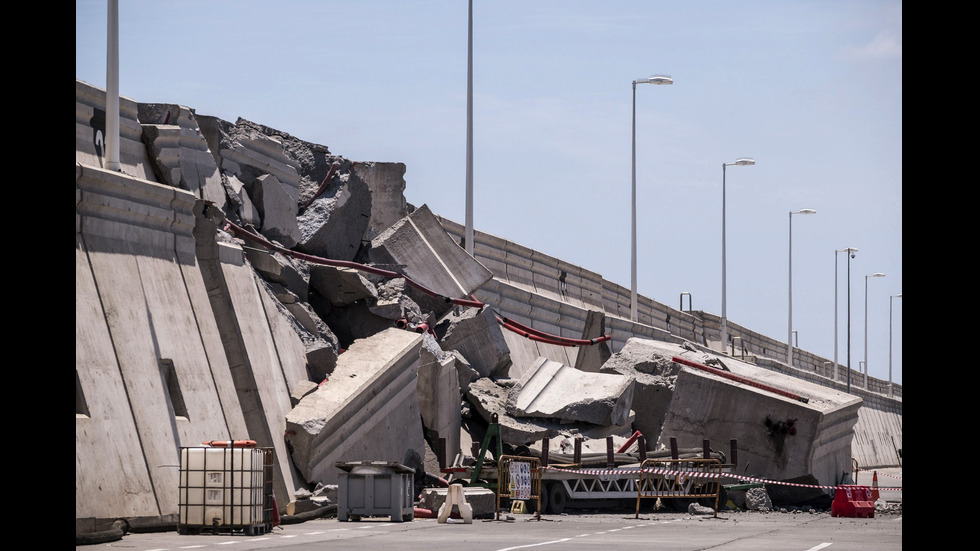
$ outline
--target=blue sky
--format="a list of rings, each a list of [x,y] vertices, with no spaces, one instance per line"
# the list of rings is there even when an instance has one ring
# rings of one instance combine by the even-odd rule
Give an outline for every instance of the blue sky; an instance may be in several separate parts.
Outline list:
[[[685,291],[695,309],[721,314],[722,165],[749,156],[758,164],[725,169],[727,319],[784,342],[788,336],[789,221],[792,217],[792,313],[800,347],[833,360],[836,281],[838,360],[847,360],[847,258],[836,249],[858,248],[850,267],[850,359],[855,370],[865,356],[865,319],[869,375],[902,382],[902,297],[902,259],[902,3],[893,1],[722,1],[542,0],[533,2],[473,0],[473,176],[475,228],[582,266],[630,288],[630,248],[632,81],[658,74],[672,76],[673,86],[636,85],[637,263],[639,293],[676,308]],[[328,147],[332,153],[354,161],[405,162],[408,202],[465,223],[467,56],[467,1],[210,0],[206,2],[125,0],[119,2],[120,94],[140,102],[177,103],[232,122],[241,117]],[[106,0],[76,0],[76,78],[104,89],[106,82]],[[788,216],[799,209],[815,209],[817,214]]]

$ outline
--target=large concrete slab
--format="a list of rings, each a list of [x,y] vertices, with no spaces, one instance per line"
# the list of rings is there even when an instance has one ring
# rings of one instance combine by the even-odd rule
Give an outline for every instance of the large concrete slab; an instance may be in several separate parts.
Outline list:
[[[596,425],[624,425],[628,419],[633,398],[633,378],[619,374],[583,372],[544,358],[539,358],[511,391],[510,414],[520,417],[534,417],[586,422]]]
[[[338,462],[367,461],[391,461],[404,463],[407,455],[424,456],[425,448],[417,392],[419,354],[423,338],[421,334],[394,328],[390,328],[373,336],[355,341],[339,358],[332,374],[315,392],[304,397],[296,407],[286,415],[286,433],[294,464],[308,483],[337,484],[340,472],[334,465]]]
[[[423,205],[383,232],[371,242],[370,258],[372,262],[403,274],[441,297],[456,298],[468,298],[474,291],[492,278],[490,271],[472,257],[449,236],[427,206]],[[438,318],[451,307],[444,299],[431,299],[427,302],[415,299],[424,310],[434,312]]]
[[[714,449],[727,450],[731,438],[738,441],[738,473],[781,481],[810,474],[827,486],[839,483],[840,473],[849,471],[851,463],[851,443],[862,400],[848,394],[753,366],[725,356],[722,364],[737,380],[701,369],[684,366],[677,375],[670,407],[663,425],[659,445],[666,446],[669,438],[675,437],[680,447],[696,447],[708,438]],[[712,360],[712,354],[658,342],[663,353],[704,365]]]

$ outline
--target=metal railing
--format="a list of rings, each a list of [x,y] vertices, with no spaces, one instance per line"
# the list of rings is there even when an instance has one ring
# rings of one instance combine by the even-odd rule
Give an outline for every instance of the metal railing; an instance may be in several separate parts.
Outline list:
[[[497,483],[496,510],[496,519],[500,521],[500,504],[502,498],[513,500],[527,501],[532,500],[536,502],[535,513],[536,519],[540,521],[541,509],[541,491],[543,487],[541,480],[542,472],[539,458],[504,455],[500,458]]]
[[[641,499],[648,498],[672,499],[682,498],[698,500],[713,498],[715,515],[717,519],[718,502],[722,469],[721,461],[717,459],[649,459],[642,462],[637,494],[636,509],[636,518],[639,518]]]

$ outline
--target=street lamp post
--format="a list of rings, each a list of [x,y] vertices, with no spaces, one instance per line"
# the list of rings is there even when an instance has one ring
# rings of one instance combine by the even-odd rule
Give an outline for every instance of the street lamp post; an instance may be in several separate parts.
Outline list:
[[[892,299],[902,297],[902,293],[889,297],[889,379],[888,394],[891,398],[893,394],[892,389],[892,316]]]
[[[472,129],[473,123],[472,46],[472,0],[470,0],[468,8],[468,31],[467,86],[466,159],[465,219],[464,242],[466,252],[472,256],[474,252],[473,197],[473,146]]]
[[[789,261],[788,302],[788,328],[787,351],[787,365],[793,366],[793,344],[792,337],[793,333],[792,320],[792,216],[795,214],[814,214],[817,212],[813,209],[802,209],[795,212],[789,211]]]
[[[867,354],[868,346],[868,340],[867,336],[868,326],[868,279],[874,277],[885,277],[885,273],[875,273],[866,275],[865,298],[865,316],[864,339],[864,364],[865,388],[867,388],[868,370],[868,358]]]
[[[632,81],[633,98],[632,117],[632,199],[631,250],[631,321],[636,322],[638,318],[637,279],[637,258],[636,217],[636,84],[641,83],[646,83],[658,85],[670,85],[674,83],[670,76],[658,75],[645,79],[639,79]]]
[[[722,350],[726,354],[728,349],[727,342],[726,284],[726,182],[725,184],[727,166],[743,166],[754,165],[755,161],[750,158],[739,158],[733,163],[723,163],[723,197],[722,220],[722,298],[721,321],[720,335]]]
[[[837,287],[837,279],[838,270],[837,265],[838,253],[843,252],[848,253],[852,259],[858,250],[858,249],[851,247],[835,251],[835,299],[834,303],[835,307],[834,340],[834,364],[833,380],[837,381],[838,367],[838,313],[837,308],[838,304]]]
[[[850,293],[850,260],[854,258],[854,254],[853,252],[848,256],[847,269],[847,320],[847,390],[850,394],[850,389],[851,357],[850,353],[851,349],[851,326],[850,322],[851,318],[850,313],[851,308]]]

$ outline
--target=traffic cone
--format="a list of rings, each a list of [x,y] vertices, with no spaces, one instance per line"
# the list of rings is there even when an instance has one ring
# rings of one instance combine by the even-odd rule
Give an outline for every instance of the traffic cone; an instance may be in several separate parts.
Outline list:
[[[874,471],[873,476],[871,495],[873,501],[877,501],[879,499],[878,480],[876,471]]]

